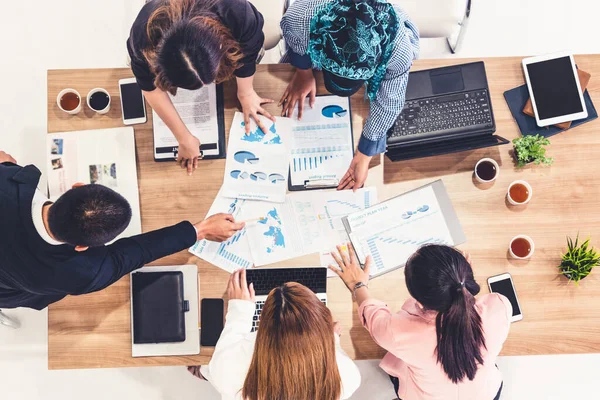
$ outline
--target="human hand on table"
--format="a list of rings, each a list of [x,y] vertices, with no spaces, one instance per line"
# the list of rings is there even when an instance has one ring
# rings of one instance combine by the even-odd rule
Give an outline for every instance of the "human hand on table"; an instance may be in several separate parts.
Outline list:
[[[246,273],[245,269],[235,271],[230,277],[227,290],[229,300],[245,300],[255,302],[255,293],[253,283],[249,285],[247,284]]]
[[[264,104],[273,103],[275,100],[260,97],[252,87],[248,89],[238,89],[238,98],[240,102],[244,117],[245,131],[246,135],[250,134],[250,118],[254,119],[259,128],[265,133],[267,133],[268,129],[262,122],[259,117],[259,114],[263,115],[275,123],[275,118],[261,106]]]
[[[188,175],[191,175],[198,165],[198,161],[201,157],[200,152],[200,140],[188,132],[189,133],[185,135],[185,139],[180,141],[179,144],[177,158],[177,162],[181,167],[183,169],[187,169]]]
[[[9,154],[3,151],[0,151],[0,163],[11,162],[9,163],[17,164],[17,161]]]
[[[291,117],[296,106],[298,103],[298,120],[301,120],[304,108],[304,102],[307,96],[309,96],[309,104],[311,108],[314,107],[316,95],[316,81],[312,69],[303,70],[297,69],[292,79],[277,105],[282,106],[282,117]]]
[[[360,188],[363,187],[368,175],[369,165],[372,156],[366,156],[357,150],[347,172],[340,181],[337,190],[352,189],[355,191]]]
[[[348,242],[346,251],[341,244],[337,246],[337,252],[332,252],[331,254],[338,266],[329,265],[328,267],[340,277],[350,291],[354,293],[355,286],[361,281],[364,285],[368,285],[369,280],[370,266],[372,261],[370,256],[367,257],[365,264],[364,271],[361,267],[356,257],[352,244]]]
[[[201,240],[205,239],[210,241],[219,242],[225,241],[238,231],[245,227],[245,222],[235,222],[234,217],[230,214],[220,213],[211,216],[204,220],[193,225],[197,231],[197,240]]]

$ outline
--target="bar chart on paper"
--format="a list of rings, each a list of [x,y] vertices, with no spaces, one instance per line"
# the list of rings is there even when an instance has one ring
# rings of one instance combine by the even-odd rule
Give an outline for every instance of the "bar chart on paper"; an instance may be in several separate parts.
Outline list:
[[[235,244],[246,234],[247,230],[243,229],[237,233],[228,240],[220,244],[217,251],[217,256],[222,259],[222,262],[232,265],[234,270],[241,268],[247,268],[251,266],[252,262],[240,256],[233,252],[229,251],[230,248],[236,248]]]
[[[386,232],[382,232],[367,238],[366,243],[368,251],[372,258],[373,262],[371,269],[371,275],[375,275],[379,272],[385,270],[385,266],[396,265],[401,265],[421,246],[427,244],[435,244],[450,245],[451,243],[448,238],[436,237],[431,235],[419,236],[420,231],[415,235],[407,235],[407,230],[402,227],[395,227]]]
[[[341,163],[347,163],[350,159],[346,156],[351,149],[350,146],[331,146],[327,147],[305,148],[292,150],[292,172],[318,170],[322,168],[327,168],[329,165]]]

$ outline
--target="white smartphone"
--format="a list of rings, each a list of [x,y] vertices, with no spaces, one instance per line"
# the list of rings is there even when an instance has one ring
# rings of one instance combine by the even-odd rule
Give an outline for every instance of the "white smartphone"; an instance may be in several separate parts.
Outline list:
[[[508,272],[503,274],[499,275],[488,278],[488,285],[491,293],[498,293],[503,295],[508,298],[512,306],[513,312],[511,322],[520,321],[523,317],[520,305],[517,297],[515,288],[511,276]]]
[[[587,118],[588,114],[580,84],[576,66],[573,57],[570,53],[562,52],[552,54],[528,58],[522,61],[525,76],[536,120],[537,125],[541,127]]]
[[[145,103],[143,94],[137,83],[135,78],[128,78],[119,80],[119,85],[121,105],[123,122],[125,125],[129,125],[145,123],[147,120]]]

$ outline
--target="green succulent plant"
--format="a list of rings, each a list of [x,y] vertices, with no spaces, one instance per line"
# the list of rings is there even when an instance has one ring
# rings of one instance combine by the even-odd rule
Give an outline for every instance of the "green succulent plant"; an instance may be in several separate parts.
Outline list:
[[[550,145],[550,140],[538,134],[534,136],[525,136],[517,138],[513,140],[514,149],[517,160],[517,167],[521,168],[527,164],[532,162],[538,165],[542,164],[549,167],[554,161],[554,159],[545,156],[546,150],[545,146]]]
[[[588,239],[579,245],[579,235],[577,235],[575,242],[569,237],[567,237],[568,250],[562,257],[562,261],[559,267],[561,273],[578,286],[580,280],[588,276],[592,271],[600,262],[600,256],[594,248],[589,245],[590,239]]]

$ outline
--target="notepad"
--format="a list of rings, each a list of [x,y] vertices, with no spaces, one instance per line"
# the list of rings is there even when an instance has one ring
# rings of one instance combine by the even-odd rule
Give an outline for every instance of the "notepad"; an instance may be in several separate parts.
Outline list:
[[[132,286],[133,334],[133,344],[184,342],[186,338],[184,312],[189,309],[184,300],[183,273],[179,271],[166,271],[164,272],[137,272],[132,274],[131,282]]]
[[[306,100],[302,120],[298,120],[298,109],[294,111],[293,116],[291,157],[289,164],[290,177],[289,182],[289,190],[319,189],[336,187],[350,166],[354,153],[351,111],[349,98],[332,95],[316,96],[315,106],[311,108]]]

